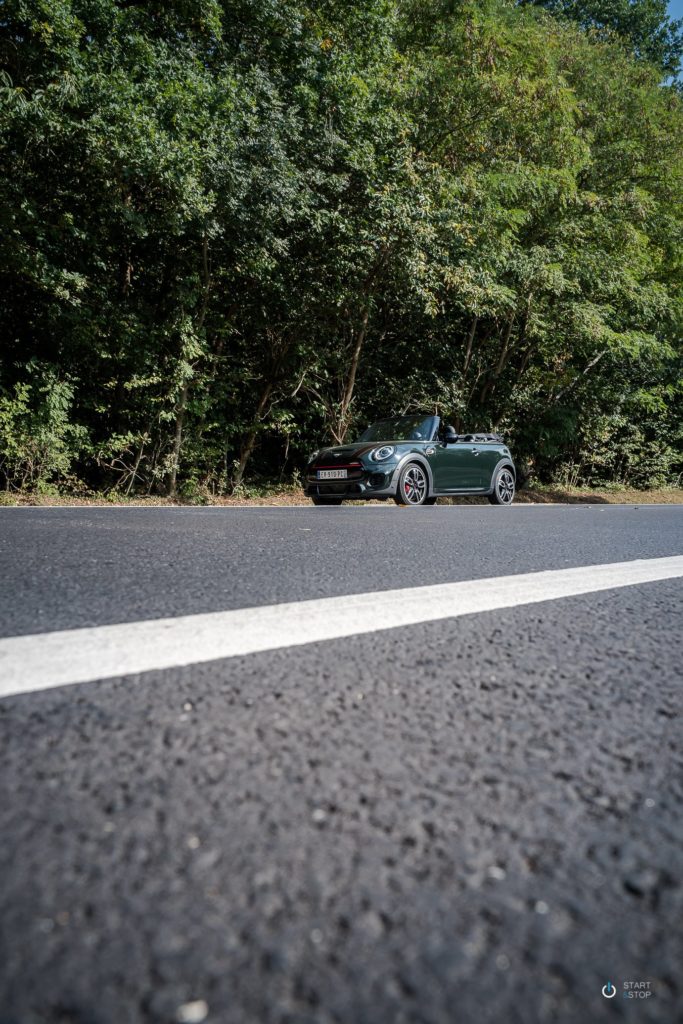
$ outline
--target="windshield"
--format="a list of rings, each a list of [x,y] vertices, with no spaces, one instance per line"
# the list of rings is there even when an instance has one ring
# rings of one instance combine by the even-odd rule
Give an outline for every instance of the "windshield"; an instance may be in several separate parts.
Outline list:
[[[421,415],[407,415],[405,416],[398,416],[380,421],[369,426],[360,437],[359,441],[381,442],[394,441],[423,440],[431,440],[430,432],[434,417]]]

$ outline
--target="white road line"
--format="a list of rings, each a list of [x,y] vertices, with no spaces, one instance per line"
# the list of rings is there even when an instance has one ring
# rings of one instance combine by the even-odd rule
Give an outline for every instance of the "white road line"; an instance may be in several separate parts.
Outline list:
[[[406,626],[683,576],[683,555],[547,571],[394,590],[358,594],[250,608],[6,638],[0,641],[0,697],[102,679],[182,666]]]

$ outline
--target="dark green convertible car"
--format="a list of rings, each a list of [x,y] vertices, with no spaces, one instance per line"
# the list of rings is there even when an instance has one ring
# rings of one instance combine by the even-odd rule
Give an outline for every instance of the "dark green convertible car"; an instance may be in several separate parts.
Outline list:
[[[453,427],[441,424],[440,416],[414,414],[393,417],[371,424],[355,442],[314,452],[308,460],[305,477],[305,493],[317,505],[339,505],[344,499],[394,499],[398,504],[411,505],[434,504],[438,496],[461,495],[484,495],[492,504],[510,505],[515,495],[516,471],[509,451],[500,435],[485,433],[458,435]]]

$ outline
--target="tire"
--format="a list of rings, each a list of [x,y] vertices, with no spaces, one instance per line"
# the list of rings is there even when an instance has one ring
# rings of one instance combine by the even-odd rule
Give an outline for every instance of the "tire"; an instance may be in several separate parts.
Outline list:
[[[513,473],[508,466],[503,466],[497,472],[494,480],[493,491],[488,497],[488,501],[494,505],[508,505],[512,504],[515,494],[515,479]]]
[[[342,504],[343,498],[330,496],[315,496],[310,498],[314,506],[339,506]]]
[[[423,505],[429,502],[429,480],[425,469],[418,462],[409,462],[402,470],[399,476],[397,490],[393,500],[398,504],[411,506]]]

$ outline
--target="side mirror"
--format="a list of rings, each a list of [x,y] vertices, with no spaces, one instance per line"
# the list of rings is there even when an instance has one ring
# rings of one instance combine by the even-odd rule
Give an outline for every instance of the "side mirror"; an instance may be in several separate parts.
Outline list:
[[[453,426],[446,426],[444,429],[443,439],[445,444],[451,444],[456,443],[458,436]]]

